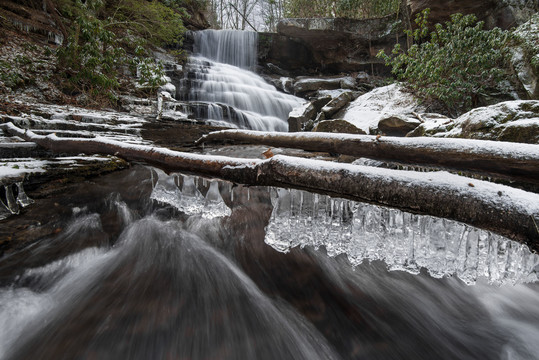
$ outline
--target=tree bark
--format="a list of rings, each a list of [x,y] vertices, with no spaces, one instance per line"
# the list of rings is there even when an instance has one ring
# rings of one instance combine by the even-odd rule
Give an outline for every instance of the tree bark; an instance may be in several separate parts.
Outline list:
[[[184,171],[218,178],[247,185],[274,186],[304,190],[397,208],[409,212],[447,218],[495,232],[526,244],[533,250],[539,250],[539,195],[501,185],[475,180],[443,172],[419,173],[335,163],[325,161],[301,159],[284,156],[275,156],[267,160],[235,158],[184,153],[156,147],[126,144],[100,137],[90,139],[60,138],[55,135],[42,136],[9,123],[0,125],[1,129],[58,153],[94,153],[115,155],[128,160],[144,161],[169,171]]]
[[[396,137],[319,133],[276,133],[241,130],[223,130],[206,135],[195,142],[199,144],[214,141],[230,141],[243,143],[317,151],[341,154],[387,161],[392,161],[415,165],[420,165],[473,173],[532,184],[539,187],[539,145],[527,144],[511,144],[503,142],[461,139],[413,138],[402,138]]]

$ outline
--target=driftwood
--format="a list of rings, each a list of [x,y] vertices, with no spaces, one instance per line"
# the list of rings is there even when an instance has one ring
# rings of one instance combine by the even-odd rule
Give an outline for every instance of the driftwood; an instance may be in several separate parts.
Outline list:
[[[396,137],[318,133],[275,133],[240,130],[224,130],[207,134],[197,141],[198,144],[214,141],[229,141],[278,147],[282,147],[341,154],[367,158],[440,168],[473,173],[505,179],[518,181],[539,186],[539,145],[525,144],[511,144],[502,142],[456,139],[418,138],[400,138]]]
[[[54,135],[42,136],[8,123],[0,125],[1,129],[58,153],[94,153],[116,155],[127,160],[144,161],[169,171],[182,171],[215,177],[241,184],[285,187],[299,189],[397,208],[406,211],[452,219],[495,232],[526,244],[535,250],[539,250],[539,231],[536,224],[539,220],[539,195],[501,185],[469,179],[443,172],[419,173],[335,163],[325,161],[301,159],[284,156],[275,156],[265,160],[235,158],[184,153],[156,147],[127,144],[99,137],[89,139],[61,138]]]

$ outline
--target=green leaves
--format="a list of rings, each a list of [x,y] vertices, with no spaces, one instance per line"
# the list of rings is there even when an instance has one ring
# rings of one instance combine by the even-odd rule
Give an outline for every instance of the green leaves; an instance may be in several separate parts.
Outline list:
[[[498,82],[511,76],[509,71],[507,43],[510,37],[509,33],[496,28],[492,30],[483,30],[484,22],[478,22],[474,15],[453,14],[450,21],[443,25],[436,24],[433,31],[429,31],[427,17],[428,19],[428,9],[418,15],[415,21],[419,28],[406,33],[413,38],[415,42],[406,52],[402,51],[399,45],[395,46],[391,56],[382,53],[377,56],[384,59],[398,79],[406,82],[410,88],[425,98],[437,100],[445,104],[448,112],[456,115],[477,106],[480,96],[497,88]]]
[[[181,6],[184,0],[163,0],[159,1],[135,0],[86,0],[84,4],[79,0],[58,0],[62,13],[71,19],[70,32],[66,45],[57,50],[58,64],[65,79],[64,92],[74,95],[87,92],[93,97],[116,98],[116,92],[120,90],[122,73],[129,68],[138,78],[138,83],[146,89],[153,90],[163,84],[164,74],[162,65],[154,60],[148,49],[169,44],[177,45],[181,44],[185,30],[182,19],[187,14]]]

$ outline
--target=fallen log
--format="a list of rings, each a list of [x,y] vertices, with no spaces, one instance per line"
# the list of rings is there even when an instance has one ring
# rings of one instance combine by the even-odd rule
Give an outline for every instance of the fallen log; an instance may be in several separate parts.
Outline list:
[[[539,145],[465,139],[414,138],[322,133],[287,133],[263,132],[244,130],[225,130],[210,133],[201,137],[196,143],[200,144],[213,141],[229,140],[243,143],[282,147],[341,154],[387,161],[394,161],[409,164],[429,166],[446,169],[473,173],[532,184],[539,187]]]
[[[405,211],[451,219],[494,232],[524,243],[534,250],[539,250],[539,194],[532,193],[502,185],[467,178],[442,172],[419,173],[411,171],[403,171],[282,156],[274,156],[266,160],[234,158],[185,153],[150,146],[126,144],[100,137],[92,138],[61,138],[53,134],[45,136],[21,129],[9,123],[0,125],[7,132],[38,144],[54,152],[111,154],[130,160],[144,161],[169,171],[183,171],[220,178],[228,181],[249,185],[275,186],[304,190],[397,208]]]

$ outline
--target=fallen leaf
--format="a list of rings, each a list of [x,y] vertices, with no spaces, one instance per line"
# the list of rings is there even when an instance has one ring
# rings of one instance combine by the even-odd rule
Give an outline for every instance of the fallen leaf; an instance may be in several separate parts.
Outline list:
[[[476,186],[472,183],[468,183],[468,186],[473,187],[474,187]]]
[[[272,153],[271,148],[269,148],[269,149],[262,153],[265,157],[266,159],[270,158],[274,156],[273,151]]]

